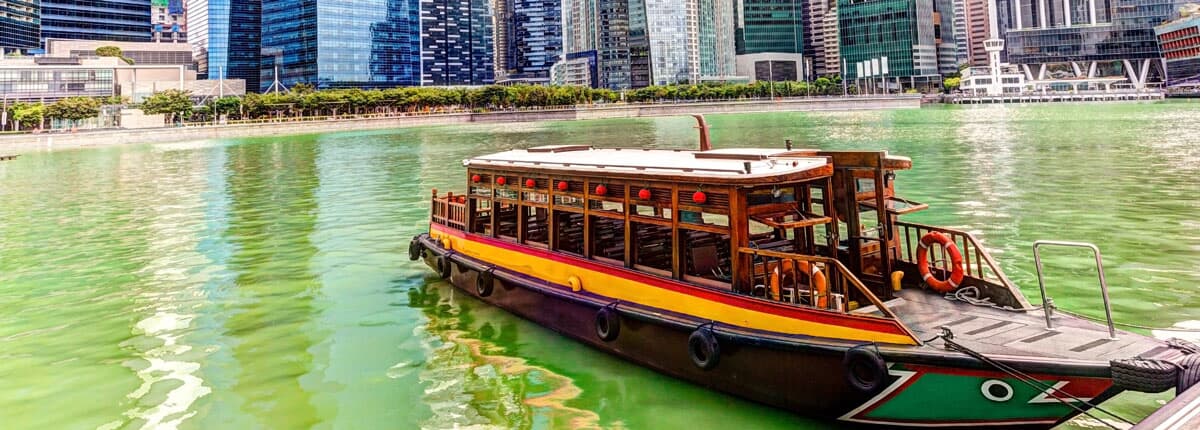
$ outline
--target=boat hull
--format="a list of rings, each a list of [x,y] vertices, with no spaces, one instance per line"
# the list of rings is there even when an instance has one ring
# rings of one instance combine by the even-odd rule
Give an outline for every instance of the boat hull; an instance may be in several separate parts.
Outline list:
[[[449,266],[448,281],[465,293],[605,352],[688,382],[808,416],[879,427],[998,428],[1049,428],[1080,413],[1072,405],[999,372],[961,355],[919,346],[901,346],[769,333],[717,323],[661,309],[653,309],[567,288],[447,249],[441,241],[423,234],[415,239],[421,246],[419,258],[440,273],[439,259]],[[1047,385],[1057,387],[1078,397],[1100,402],[1118,393],[1104,369],[1096,367],[1075,367],[1046,363],[1009,363],[1028,372]],[[881,383],[870,389],[852,385],[847,375],[847,355],[852,349],[865,349],[882,358],[886,367]],[[719,343],[718,362],[710,370],[697,367],[689,350],[689,339],[697,330],[708,330]],[[606,308],[617,316],[619,331],[616,338],[605,342],[597,332],[597,313]],[[493,276],[491,291],[481,296],[477,278],[485,271]],[[982,390],[992,388],[991,398]]]

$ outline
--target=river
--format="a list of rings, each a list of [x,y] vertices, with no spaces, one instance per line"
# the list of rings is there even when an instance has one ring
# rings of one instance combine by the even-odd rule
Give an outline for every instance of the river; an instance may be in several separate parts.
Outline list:
[[[406,259],[407,240],[426,228],[430,189],[463,191],[463,157],[545,144],[690,148],[697,143],[689,117],[441,127],[167,144],[146,143],[94,149],[39,153],[0,163],[0,422],[7,429],[242,428],[705,428],[820,429],[831,425],[708,391],[610,357],[457,293],[424,266]],[[898,175],[898,194],[932,206],[907,219],[967,229],[979,237],[1033,302],[1039,301],[1030,244],[1041,238],[1091,241],[1102,247],[1116,321],[1155,327],[1200,327],[1200,103],[1164,102],[1149,104],[1072,104],[970,107],[938,106],[918,110],[710,115],[715,146],[780,146],[789,138],[799,146],[828,149],[885,149],[914,158],[914,168]],[[1089,255],[1054,249],[1046,256],[1050,291],[1058,306],[1096,317],[1104,316]],[[1105,405],[1126,417],[1140,419],[1168,397],[1126,393]],[[1069,428],[1088,428],[1099,424],[1079,419]]]

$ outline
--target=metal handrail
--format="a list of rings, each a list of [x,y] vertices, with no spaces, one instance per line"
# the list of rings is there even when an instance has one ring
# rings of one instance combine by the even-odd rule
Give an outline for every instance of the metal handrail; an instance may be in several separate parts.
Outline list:
[[[887,318],[899,321],[898,317],[849,270],[839,260],[828,257],[797,254],[743,247],[739,249],[739,253],[748,255],[808,262],[813,263],[819,263],[825,265],[825,270],[836,269],[841,278],[847,280],[875,306]],[[844,313],[845,309],[839,309]]]
[[[1033,249],[1038,280],[1047,329],[1053,329],[1051,320],[1052,314],[1052,300],[1047,297],[1046,288],[1044,283],[1043,266],[1040,257],[1039,248],[1044,245],[1049,246],[1074,247],[1091,249],[1094,255],[1101,289],[1109,332],[1110,339],[1116,339],[1115,325],[1113,320],[1110,300],[1102,262],[1101,252],[1097,246],[1091,243],[1047,240],[1039,240],[1034,242]]]
[[[923,231],[946,233],[961,239],[964,243],[963,253],[969,266],[973,254],[975,258],[975,265],[980,266],[981,262],[991,273],[993,279],[1001,285],[1012,290],[1017,290],[1015,284],[1011,282],[1003,271],[974,235],[968,232],[935,226],[909,222],[897,221],[894,225],[905,228],[900,232],[906,236],[904,242],[907,250],[911,253],[914,245],[909,240],[915,238],[919,241]],[[971,274],[977,275],[980,279],[985,280],[989,278],[982,267],[977,267]],[[916,229],[915,235],[908,237],[908,228]],[[916,260],[909,254],[906,259],[911,262]],[[967,267],[968,271],[972,271],[972,267]],[[953,241],[957,243],[958,239]]]

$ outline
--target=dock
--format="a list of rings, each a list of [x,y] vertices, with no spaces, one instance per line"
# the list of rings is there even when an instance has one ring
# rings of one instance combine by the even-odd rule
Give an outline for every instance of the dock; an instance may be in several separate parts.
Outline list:
[[[1133,427],[1131,430],[1188,430],[1200,428],[1200,383],[1192,387],[1169,402],[1157,411]]]
[[[1078,102],[1127,101],[1154,101],[1163,100],[1167,95],[1161,91],[1116,92],[1092,91],[1082,91],[1070,93],[1058,93],[1050,92],[1042,94],[1031,93],[993,96],[981,95],[947,95],[946,102],[954,104],[1003,104],[1014,103],[1018,104],[1033,103]]]

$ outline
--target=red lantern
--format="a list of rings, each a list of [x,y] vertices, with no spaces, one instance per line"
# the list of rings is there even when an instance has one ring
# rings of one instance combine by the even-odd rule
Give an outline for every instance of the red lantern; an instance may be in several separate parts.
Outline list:
[[[479,183],[481,180],[482,179],[480,175],[473,175],[471,178],[472,182],[475,183]]]
[[[499,177],[497,177],[496,182],[497,184],[502,186],[506,184],[506,180],[505,177],[501,176]]]
[[[702,191],[697,191],[691,196],[694,203],[701,204],[705,204],[707,200],[707,195]]]
[[[528,188],[532,188],[536,187],[536,181],[533,179],[527,179],[524,185]]]
[[[602,185],[597,185],[594,190],[594,194],[597,195],[602,196],[606,194],[607,193],[607,189],[605,185],[601,184]]]
[[[643,200],[647,200],[651,198],[652,194],[651,190],[643,188],[638,193],[639,198]]]
[[[562,191],[566,191],[570,188],[568,182],[564,181],[560,181],[557,185],[558,190]]]

